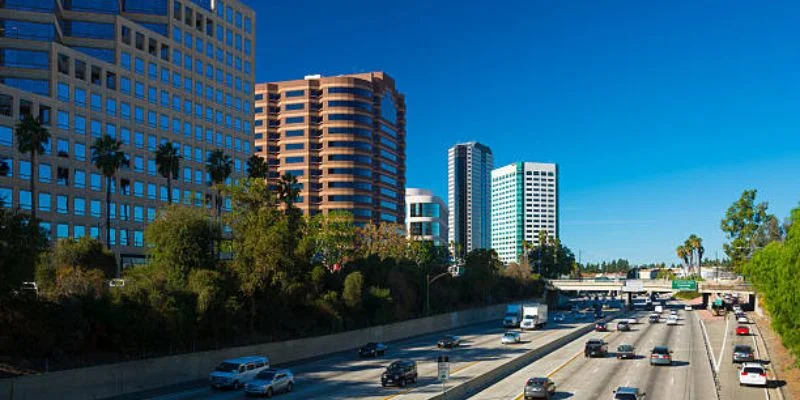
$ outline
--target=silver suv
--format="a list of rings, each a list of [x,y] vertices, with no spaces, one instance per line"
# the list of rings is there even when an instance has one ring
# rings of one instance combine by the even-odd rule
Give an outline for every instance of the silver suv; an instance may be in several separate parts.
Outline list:
[[[257,395],[260,396],[264,395],[271,398],[274,393],[291,392],[294,386],[294,377],[291,371],[287,369],[267,369],[258,373],[253,380],[248,383],[245,387],[245,394],[249,396]]]

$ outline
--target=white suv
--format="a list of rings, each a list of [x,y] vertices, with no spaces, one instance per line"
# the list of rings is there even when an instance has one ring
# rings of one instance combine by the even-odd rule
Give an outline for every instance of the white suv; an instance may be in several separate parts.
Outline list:
[[[257,375],[261,371],[270,367],[269,361],[267,357],[257,356],[251,356],[226,360],[219,364],[214,371],[209,374],[209,383],[211,387],[215,389],[224,388],[232,388],[237,390]]]
[[[756,363],[743,363],[740,370],[739,378],[740,386],[748,385],[759,386],[767,386],[768,378],[767,380],[766,368],[762,364]]]

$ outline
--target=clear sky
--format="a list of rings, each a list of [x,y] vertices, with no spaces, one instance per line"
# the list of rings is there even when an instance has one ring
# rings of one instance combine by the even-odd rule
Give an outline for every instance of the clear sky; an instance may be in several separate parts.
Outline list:
[[[758,199],[770,202],[770,210],[783,220],[800,199],[800,4],[794,2],[732,1],[516,1],[492,3],[473,1],[268,1],[244,0],[257,11],[256,77],[259,82],[302,78],[306,74],[332,75],[381,70],[394,77],[407,102],[407,186],[429,188],[446,199],[448,146],[473,139],[492,147],[497,167],[516,161],[557,162],[561,173],[561,240],[586,262],[625,257],[634,262],[678,262],[673,250],[692,232],[704,237],[707,256],[714,257],[724,239],[718,225],[727,207],[747,188],[759,189]]]

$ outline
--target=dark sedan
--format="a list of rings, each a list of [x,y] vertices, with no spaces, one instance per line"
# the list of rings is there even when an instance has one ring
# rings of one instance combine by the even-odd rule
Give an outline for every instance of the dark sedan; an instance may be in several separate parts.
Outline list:
[[[370,342],[363,346],[359,350],[359,357],[375,357],[384,355],[388,347],[385,344],[381,343]]]

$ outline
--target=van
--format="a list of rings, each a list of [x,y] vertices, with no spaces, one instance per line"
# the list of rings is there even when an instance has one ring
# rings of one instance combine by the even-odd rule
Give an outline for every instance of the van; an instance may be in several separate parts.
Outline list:
[[[267,357],[259,356],[250,356],[224,360],[209,375],[209,384],[213,389],[228,388],[239,389],[247,382],[254,378],[260,372],[270,367],[269,360]]]
[[[654,309],[654,312],[659,314],[663,312],[663,306],[661,305],[656,305]]]

